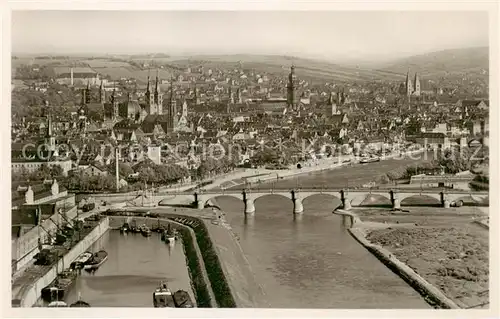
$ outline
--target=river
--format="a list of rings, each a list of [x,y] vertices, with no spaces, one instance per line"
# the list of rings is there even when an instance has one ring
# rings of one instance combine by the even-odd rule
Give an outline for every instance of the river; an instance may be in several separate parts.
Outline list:
[[[89,249],[94,252],[104,248],[109,254],[109,259],[93,274],[89,274],[84,270],[78,280],[65,301],[69,304],[77,300],[80,292],[82,300],[90,303],[92,307],[152,307],[152,293],[162,280],[168,280],[169,286],[173,292],[180,289],[188,291],[194,301],[194,296],[191,289],[189,276],[185,260],[182,243],[178,241],[172,248],[160,240],[160,234],[154,233],[149,239],[139,234],[121,234],[117,231],[108,231]]]
[[[348,308],[352,309],[371,308],[426,308],[430,307],[419,294],[351,237],[342,216],[333,215],[332,211],[341,204],[339,200],[326,195],[312,196],[304,200],[304,214],[299,218],[294,218],[292,201],[276,195],[269,195],[255,200],[256,211],[254,217],[246,218],[243,213],[243,203],[231,197],[217,197],[216,201],[226,214],[226,218],[239,238],[243,250],[255,274],[256,279],[266,294],[270,307],[277,308]],[[274,185],[278,188],[292,187],[299,183],[304,187],[319,186],[344,187],[348,178],[350,187],[368,182],[379,174],[386,173],[402,165],[418,162],[410,159],[405,160],[391,160],[315,173],[297,178],[280,181]]]

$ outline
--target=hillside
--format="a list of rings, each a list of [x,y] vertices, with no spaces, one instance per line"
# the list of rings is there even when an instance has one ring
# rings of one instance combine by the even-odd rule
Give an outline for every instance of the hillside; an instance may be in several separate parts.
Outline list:
[[[489,47],[479,47],[477,48],[472,48],[445,50],[421,55],[413,56],[396,61],[380,68],[378,70],[391,73],[404,74],[410,69],[412,73],[417,72],[423,76],[428,78],[433,77],[439,77],[445,75],[446,73],[450,74],[477,73],[478,75],[482,74],[487,76],[483,70],[487,71],[489,68]]]
[[[269,73],[286,77],[293,62],[297,69],[297,73],[300,78],[311,81],[332,82],[394,81],[402,81],[409,67],[413,75],[417,71],[422,77],[428,80],[440,80],[445,77],[449,80],[461,80],[465,72],[469,78],[479,79],[483,82],[488,80],[488,47],[447,50],[409,57],[374,67],[341,65],[332,62],[277,55],[253,55],[249,54],[219,55],[171,56],[164,55],[160,57],[144,56],[122,56],[110,58],[105,57],[97,59],[79,58],[72,57],[60,60],[54,59],[19,58],[13,60],[13,69],[21,64],[36,64],[43,65],[55,63],[62,65],[68,65],[77,62],[90,66],[98,73],[109,76],[114,79],[124,77],[135,77],[141,82],[145,82],[149,71],[138,66],[142,63],[153,63],[165,65],[162,74],[163,79],[169,77],[172,73],[190,66],[204,65],[206,69],[211,68],[215,69],[219,68],[226,69],[235,68],[241,66],[247,70],[252,70],[257,73]]]

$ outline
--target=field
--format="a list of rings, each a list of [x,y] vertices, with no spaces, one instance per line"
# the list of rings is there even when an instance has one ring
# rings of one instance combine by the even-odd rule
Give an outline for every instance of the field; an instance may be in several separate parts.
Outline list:
[[[386,248],[420,275],[442,291],[457,304],[463,308],[482,307],[489,301],[489,254],[488,231],[476,224],[471,220],[484,218],[485,214],[476,208],[469,207],[457,209],[418,208],[411,208],[409,213],[393,213],[386,210],[364,209],[359,211],[359,216],[367,225],[371,222],[388,223],[384,229],[372,229],[367,236],[368,240]]]
[[[297,68],[297,72],[301,78],[309,81],[316,80],[326,82],[363,81],[403,81],[408,69],[411,69],[412,77],[415,72],[419,73],[423,82],[430,80],[437,81],[445,77],[459,81],[467,74],[467,77],[476,78],[487,81],[489,65],[488,48],[448,50],[415,56],[395,61],[389,64],[377,65],[372,67],[346,66],[334,61],[324,61],[277,55],[256,55],[246,54],[224,55],[198,55],[190,56],[150,57],[120,56],[112,59],[120,59],[125,61],[114,61],[110,58],[71,57],[67,59],[33,59],[29,57],[19,57],[11,62],[14,70],[18,65],[34,63],[41,65],[57,62],[63,65],[73,62],[82,62],[88,64],[99,73],[110,76],[114,79],[124,77],[134,77],[145,83],[148,71],[139,70],[124,60],[140,64],[145,63],[162,64],[166,66],[163,78],[170,77],[170,72],[174,69],[182,70],[188,66],[197,66],[202,65],[207,69],[214,69],[221,68],[228,69],[242,67],[247,70],[252,70],[257,73],[266,73],[285,77],[289,72],[290,67],[293,63]]]

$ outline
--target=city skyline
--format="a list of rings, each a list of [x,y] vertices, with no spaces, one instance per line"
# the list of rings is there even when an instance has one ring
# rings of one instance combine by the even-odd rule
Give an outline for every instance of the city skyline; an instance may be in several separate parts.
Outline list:
[[[284,11],[159,11],[13,11],[12,16],[12,51],[18,53],[95,53],[128,54],[153,52],[174,55],[218,54],[249,54],[288,55],[310,58],[373,61],[388,60],[456,48],[489,46],[488,12],[458,11],[454,12],[422,11],[380,11],[376,12],[362,11]],[[178,31],[168,32],[174,28]]]

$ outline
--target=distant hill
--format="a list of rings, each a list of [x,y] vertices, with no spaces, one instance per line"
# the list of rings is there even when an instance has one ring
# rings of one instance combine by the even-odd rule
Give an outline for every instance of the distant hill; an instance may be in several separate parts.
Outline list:
[[[489,47],[478,47],[476,48],[452,49],[408,57],[385,65],[376,70],[390,73],[401,74],[406,74],[409,68],[412,74],[416,72],[427,78],[438,77],[446,74],[476,73],[486,75],[482,70],[489,71]]]
[[[112,62],[113,59],[106,57],[90,60],[86,58],[73,58],[58,62],[65,63],[80,61],[84,62],[101,74],[109,75],[113,78],[128,77],[135,77],[145,83],[149,71],[133,65],[155,61],[167,65],[162,72],[162,78],[170,77],[171,73],[189,66],[203,65],[207,68],[235,68],[241,66],[245,69],[260,73],[266,72],[286,77],[292,64],[296,65],[297,75],[302,79],[336,83],[340,82],[391,81],[402,81],[409,67],[412,75],[417,71],[424,78],[428,80],[437,80],[443,78],[462,78],[464,73],[469,77],[473,76],[479,78],[483,81],[487,81],[489,66],[488,47],[447,50],[409,57],[380,65],[368,65],[366,61],[358,66],[352,62],[348,64],[278,55],[254,55],[250,54],[216,55],[171,56],[164,54],[114,56],[122,62]],[[32,58],[18,57],[12,61],[13,71],[19,64],[38,64],[42,65],[59,61],[51,59],[47,60]]]
[[[383,79],[388,80],[398,78],[394,74],[388,73],[382,70],[377,71],[360,67],[344,66],[329,62],[288,56],[236,54],[238,55],[200,55],[192,56],[181,59],[170,58],[170,62],[177,65],[202,64],[206,68],[216,68],[221,66],[228,67],[237,67],[240,63],[244,69],[251,69],[257,73],[264,72],[287,75],[292,64],[296,65],[297,74],[302,78],[320,79],[326,81],[366,81]]]

